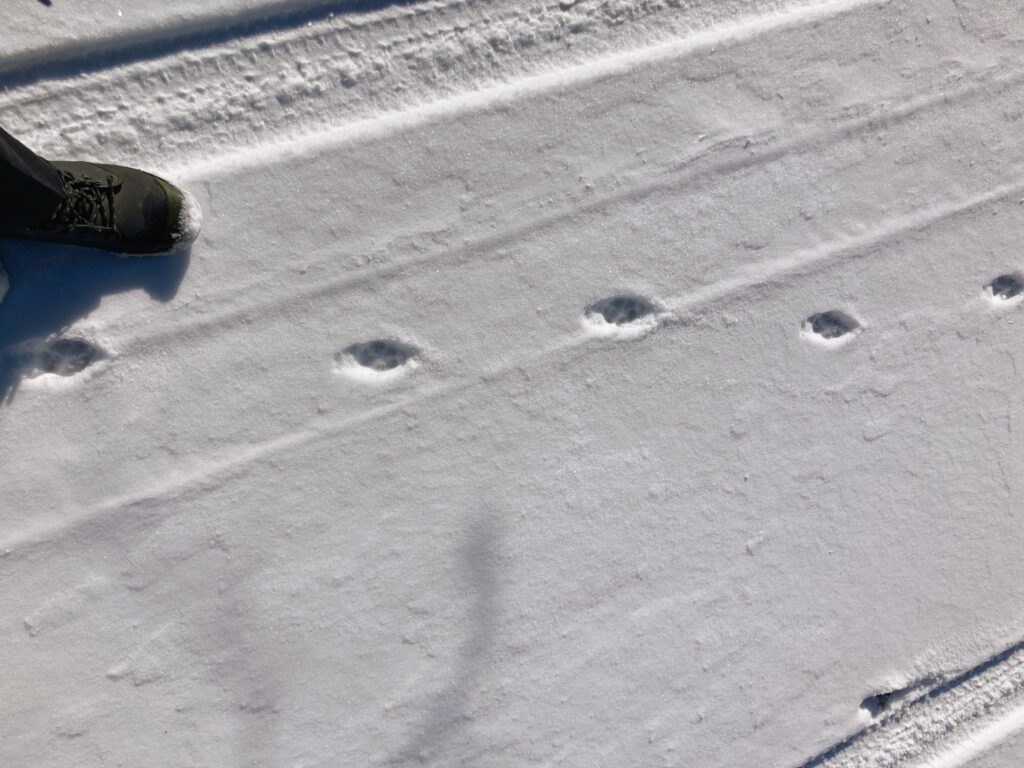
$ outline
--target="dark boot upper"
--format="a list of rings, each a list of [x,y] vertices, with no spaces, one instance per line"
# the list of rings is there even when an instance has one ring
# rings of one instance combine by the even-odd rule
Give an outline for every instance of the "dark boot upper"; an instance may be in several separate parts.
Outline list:
[[[149,173],[121,166],[72,161],[51,161],[60,175],[64,190],[63,198],[44,224],[8,234],[15,236],[126,253],[156,253],[172,249],[182,233],[182,193],[170,183]]]

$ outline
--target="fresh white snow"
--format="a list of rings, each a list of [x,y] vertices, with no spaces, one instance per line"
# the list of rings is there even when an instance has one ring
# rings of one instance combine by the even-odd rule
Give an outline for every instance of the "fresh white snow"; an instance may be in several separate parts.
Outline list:
[[[1019,766],[1019,643],[1024,637],[1021,502],[1024,166],[1019,104],[1024,83],[1024,16],[1014,3],[971,0],[780,2],[423,2],[346,12],[340,4],[137,4],[130,31],[57,0],[12,21],[0,81],[0,124],[45,153],[146,165],[184,184],[202,208],[202,228],[190,252],[148,261],[0,241],[11,285],[0,307],[0,571],[3,587],[0,764],[16,766],[718,766]],[[75,21],[94,56],[63,48],[59,68],[40,64],[69,28],[21,34],[44,11]],[[173,28],[150,56],[125,41],[156,40]]]
[[[1017,708],[1001,718],[996,719],[977,733],[971,735],[951,749],[926,763],[924,768],[959,768],[966,765],[975,765],[981,768],[974,759],[985,754],[1002,745],[1010,738],[1024,730],[1024,708]],[[1010,760],[1018,761],[1021,753],[1018,752],[1012,755],[1004,755],[1005,765],[1010,765]]]

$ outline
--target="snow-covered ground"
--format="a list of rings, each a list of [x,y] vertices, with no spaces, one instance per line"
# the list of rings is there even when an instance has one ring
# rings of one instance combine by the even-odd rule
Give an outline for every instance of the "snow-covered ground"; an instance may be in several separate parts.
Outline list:
[[[190,188],[204,208],[204,230],[188,255],[132,261],[5,240],[0,248],[12,285],[0,308],[0,574],[3,587],[0,764],[16,766],[532,766],[627,767],[904,766],[1014,768],[1024,760],[1024,565],[1021,528],[1024,179],[1024,13],[1010,0],[726,0],[597,0],[518,2],[138,4],[126,25],[60,1],[21,9],[0,39],[0,124],[44,153],[157,167]],[[49,32],[34,21],[48,13],[62,21]]]
[[[255,30],[291,26],[336,13],[387,4],[370,0],[183,0],[90,0],[87,7],[77,7],[68,0],[11,0],[0,35],[0,73],[20,79],[36,74],[41,70],[91,68],[113,57],[152,55],[154,49],[183,48],[209,44],[212,40],[251,33]]]

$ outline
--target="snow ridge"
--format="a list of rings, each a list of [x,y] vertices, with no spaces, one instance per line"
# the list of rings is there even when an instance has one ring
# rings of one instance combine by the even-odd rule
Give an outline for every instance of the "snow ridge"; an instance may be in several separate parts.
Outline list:
[[[42,81],[0,95],[6,129],[22,137],[45,156],[71,155],[167,165],[272,138],[292,137],[499,82],[626,49],[650,45],[713,28],[753,23],[769,25],[779,14],[796,20],[864,5],[864,0],[724,0],[712,4],[690,0],[648,0],[639,4],[607,0],[552,0],[505,6],[474,0],[409,5],[362,14],[344,14],[293,28],[124,65],[95,73],[86,83],[77,78]]]
[[[1024,727],[1024,642],[1020,642],[968,670],[936,685],[923,694],[911,699],[892,713],[807,761],[799,768],[894,768],[898,766],[919,766],[923,768],[951,768],[964,764],[985,749]]]

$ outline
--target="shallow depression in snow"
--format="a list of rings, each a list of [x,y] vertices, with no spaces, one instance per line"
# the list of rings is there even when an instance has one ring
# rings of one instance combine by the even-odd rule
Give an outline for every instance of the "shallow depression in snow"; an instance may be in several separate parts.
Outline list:
[[[64,377],[72,376],[82,371],[98,360],[106,356],[103,351],[93,344],[81,338],[65,337],[25,346],[17,354],[18,362],[28,377],[34,377],[46,374],[53,374]]]
[[[401,341],[389,339],[376,339],[366,342],[351,344],[335,356],[338,371],[358,380],[372,382],[389,381],[401,376],[418,366],[419,351],[414,347]]]
[[[1018,273],[1008,273],[1000,275],[992,280],[986,287],[986,291],[991,298],[998,301],[1006,301],[1019,298],[1024,292],[1024,278]]]
[[[626,339],[637,338],[651,331],[658,325],[659,319],[658,307],[651,301],[635,294],[618,294],[600,300],[586,307],[583,314],[582,323],[585,331],[592,336],[606,338]]]
[[[844,343],[861,331],[861,323],[847,313],[837,310],[831,310],[813,314],[804,321],[803,328],[803,335],[812,340],[832,346]]]

